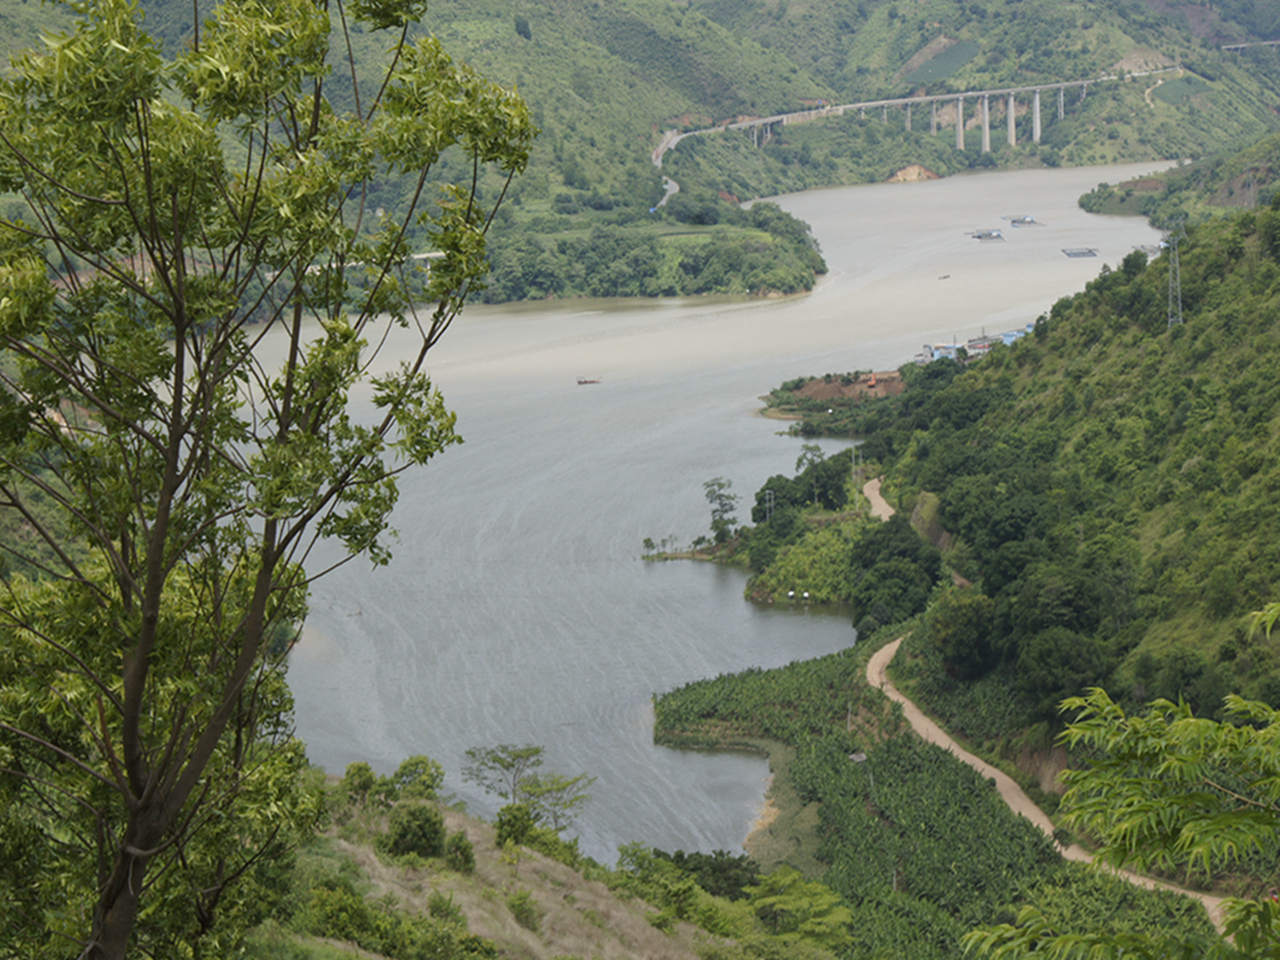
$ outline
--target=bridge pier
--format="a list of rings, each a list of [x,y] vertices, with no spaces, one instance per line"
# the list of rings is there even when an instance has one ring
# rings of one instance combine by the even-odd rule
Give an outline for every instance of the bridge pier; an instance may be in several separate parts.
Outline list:
[[[1007,139],[1010,147],[1016,147],[1017,142],[1016,131],[1016,107],[1014,94],[1012,92],[1008,94],[1007,103]]]
[[[956,101],[956,149],[963,151],[965,148],[964,125],[964,97],[958,97]]]
[[[931,101],[931,110],[930,133],[931,135],[936,136],[937,132],[937,101]]]
[[[912,129],[912,107],[910,103],[907,103],[905,109],[905,130],[910,133]]]
[[[1063,87],[1058,87],[1057,119],[1060,121],[1064,119],[1064,103],[1065,95]]]
[[[984,94],[982,100],[982,152],[987,153],[991,151],[990,134],[990,114],[989,95]]]
[[[1036,89],[1033,95],[1033,114],[1032,133],[1033,143],[1039,144],[1041,141],[1042,128],[1041,130],[1040,95],[1040,90]]]

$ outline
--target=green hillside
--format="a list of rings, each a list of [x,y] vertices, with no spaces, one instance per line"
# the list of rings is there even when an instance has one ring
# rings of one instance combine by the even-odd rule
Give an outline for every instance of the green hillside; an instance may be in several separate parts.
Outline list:
[[[832,398],[837,380],[854,391],[857,374],[828,375],[820,399],[803,377],[775,389],[770,404],[801,415],[800,435],[861,436],[862,478],[883,471],[885,493],[899,513],[886,523],[868,518],[851,481],[849,452],[824,459],[815,446],[797,477],[773,476],[756,495],[751,520],[723,550],[753,569],[749,595],[786,604],[788,587],[803,584],[813,601],[847,604],[858,628],[859,644],[830,657],[692,683],[657,700],[658,742],[701,747],[769,742],[782,814],[759,855],[807,867],[850,902],[857,932],[847,956],[956,957],[964,930],[1010,918],[1025,904],[1045,912],[1057,934],[1121,929],[1137,920],[1195,957],[1213,953],[1185,901],[1136,902],[1125,888],[1095,886],[1101,875],[1065,866],[953,759],[897,734],[902,722],[862,682],[868,655],[894,636],[907,636],[893,668],[895,683],[960,737],[1021,776],[1048,811],[1057,806],[1052,780],[1064,763],[1085,764],[1090,757],[1051,754],[1061,698],[1098,684],[1127,706],[1162,697],[1185,701],[1200,715],[1216,715],[1231,690],[1272,703],[1280,699],[1280,636],[1251,630],[1251,616],[1280,592],[1280,445],[1280,204],[1192,225],[1179,249],[1184,323],[1169,325],[1166,308],[1170,257],[1134,253],[1038,320],[1034,333],[967,366],[949,359],[903,369],[904,393],[877,399]],[[1273,889],[1277,854],[1269,841],[1212,878],[1215,887],[1256,898]],[[1196,873],[1175,857],[1173,879]]]
[[[950,360],[903,370],[910,386],[903,395],[813,416],[806,431],[864,434],[863,456],[884,466],[891,495],[923,527],[946,532],[944,559],[972,587],[936,592],[924,625],[913,638],[915,691],[961,733],[987,743],[1054,717],[1058,699],[1095,683],[1133,701],[1182,697],[1211,714],[1229,690],[1272,702],[1280,698],[1280,666],[1274,639],[1248,631],[1246,617],[1280,592],[1280,561],[1271,546],[1280,536],[1280,392],[1280,205],[1194,226],[1180,247],[1184,324],[1167,325],[1168,254],[1150,263],[1139,251],[1040,318],[1034,334],[964,370]],[[855,558],[844,588],[852,598],[859,567]]]
[[[1272,47],[1224,53],[1223,42],[1267,38],[1275,28],[1266,0],[1242,0],[1207,8],[1188,2],[1003,0],[845,1],[823,4],[799,0],[623,0],[617,3],[445,1],[432,4],[420,28],[436,33],[452,51],[495,79],[519,87],[542,130],[528,172],[515,183],[492,237],[495,269],[490,300],[606,293],[639,295],[805,289],[813,280],[806,244],[766,239],[716,205],[813,186],[877,181],[916,162],[941,175],[976,167],[1095,163],[1163,157],[1198,157],[1250,143],[1280,127],[1274,107],[1280,87],[1280,57]],[[663,167],[682,187],[669,206],[651,214],[663,195],[662,178],[649,159],[664,130],[697,128],[741,118],[863,98],[952,91],[1141,71],[1176,64],[1187,74],[1096,85],[1058,121],[1052,96],[1045,98],[1043,143],[1031,147],[1030,115],[1019,115],[1019,148],[1003,144],[1004,104],[993,104],[993,152],[981,153],[977,127],[969,128],[967,150],[958,153],[949,123],[930,137],[927,111],[907,134],[900,112],[786,127],[758,148],[746,133],[690,138],[669,154]],[[148,23],[172,45],[185,42],[191,8],[168,0],[147,0]],[[601,230],[614,259],[593,269],[594,283],[574,275],[575,244]],[[761,256],[778,259],[783,268],[771,277],[758,269]],[[377,201],[391,208],[401,188],[391,183]],[[712,245],[726,248],[717,265],[707,266]],[[363,44],[366,61],[376,60],[381,51]],[[333,81],[340,84],[345,65],[335,64]]]
[[[1091,212],[1148,216],[1156,224],[1165,225],[1182,218],[1201,220],[1220,212],[1225,208],[1267,205],[1280,190],[1280,134],[1273,134],[1241,151],[1221,154],[1163,173],[1119,184],[1102,184],[1080,199],[1081,206]]]
[[[1273,7],[1265,0],[1242,0],[1236,3],[1155,2],[1151,0],[1027,0],[1017,3],[922,0],[910,3],[892,0],[837,0],[828,4],[802,0],[694,0],[694,7],[733,30],[751,35],[851,99],[901,94],[925,84],[930,92],[1068,79],[1108,73],[1118,67],[1134,71],[1205,55],[1220,63],[1213,50],[1225,43],[1275,38],[1277,30]]]
[[[1048,909],[1061,932],[1161,930],[1190,944],[1216,940],[1200,905],[1180,895],[1142,890],[1079,863],[1065,861],[1028,820],[1011,812],[988,782],[948,752],[902,730],[903,718],[863,681],[868,655],[887,638],[883,636],[836,654],[774,670],[757,670],[688,684],[657,699],[655,716],[657,742],[711,746],[757,737],[769,742],[776,795],[786,797],[769,852],[776,861],[808,869],[846,900],[853,920],[838,955],[846,960],[910,957],[914,960],[956,960],[965,955],[959,940],[970,928],[1011,918],[1028,903]]]

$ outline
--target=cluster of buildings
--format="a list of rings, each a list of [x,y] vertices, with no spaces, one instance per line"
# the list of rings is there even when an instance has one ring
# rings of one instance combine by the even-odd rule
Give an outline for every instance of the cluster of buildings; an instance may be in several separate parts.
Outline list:
[[[1022,328],[992,335],[983,335],[961,343],[926,344],[921,351],[912,358],[914,362],[922,365],[941,358],[960,359],[960,351],[964,349],[966,360],[971,361],[983,356],[996,344],[1010,344],[1034,331],[1035,322],[1029,322]]]

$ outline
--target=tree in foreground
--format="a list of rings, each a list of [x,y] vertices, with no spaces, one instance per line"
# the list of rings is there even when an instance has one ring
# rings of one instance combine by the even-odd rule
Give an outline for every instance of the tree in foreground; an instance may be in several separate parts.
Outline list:
[[[1064,822],[1099,840],[1099,859],[1110,865],[1183,872],[1188,878],[1208,878],[1215,869],[1247,860],[1249,866],[1267,865],[1255,898],[1225,899],[1223,932],[1230,940],[1211,936],[1190,942],[1153,931],[1065,932],[1052,904],[1024,907],[1016,922],[967,934],[965,947],[992,958],[1032,957],[1059,960],[1118,958],[1280,958],[1280,904],[1277,900],[1275,866],[1280,849],[1280,710],[1234,696],[1226,697],[1224,722],[1196,718],[1186,704],[1157,699],[1142,714],[1128,715],[1099,688],[1064,702],[1063,707],[1078,713],[1063,735],[1063,742],[1096,758],[1089,767],[1065,772]]]
[[[399,474],[455,443],[454,418],[426,376],[424,362],[484,273],[484,236],[510,177],[524,168],[533,131],[521,100],[451,61],[433,38],[409,39],[422,0],[225,0],[193,32],[188,48],[170,62],[144,32],[130,0],[75,0],[72,31],[18,57],[0,82],[0,189],[21,195],[25,212],[0,222],[0,542],[10,570],[0,587],[0,920],[5,955],[35,957],[222,956],[274,885],[268,872],[318,809],[298,785],[304,755],[292,737],[291,704],[281,673],[315,571],[303,567],[319,538],[337,543],[343,556],[387,560],[384,536]],[[387,33],[383,74],[358,76],[347,30]],[[374,187],[403,187],[406,202],[385,217],[371,200]],[[430,272],[409,254],[413,234],[430,238]],[[368,394],[374,412],[360,420],[346,406],[354,389]],[[446,150],[462,185],[434,185]],[[397,356],[378,358],[391,335]]]

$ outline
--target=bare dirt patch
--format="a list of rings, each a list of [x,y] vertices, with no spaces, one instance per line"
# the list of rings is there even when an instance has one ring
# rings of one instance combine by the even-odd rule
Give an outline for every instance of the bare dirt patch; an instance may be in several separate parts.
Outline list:
[[[1112,69],[1117,71],[1136,72],[1161,69],[1172,65],[1173,61],[1160,52],[1151,48],[1141,47],[1136,47],[1114,64]]]
[[[1162,191],[1164,187],[1164,181],[1157,178],[1139,178],[1132,180],[1126,181],[1121,185],[1125,189],[1131,189],[1136,193],[1157,193]]]
[[[898,170],[885,181],[893,183],[916,182],[939,179],[939,175],[919,164],[912,164]]]
[[[744,847],[750,845],[756,836],[770,827],[777,819],[781,811],[774,802],[773,789],[774,779],[772,775],[768,779],[763,804],[744,841]]]
[[[1060,746],[1047,750],[1025,750],[1016,760],[1017,768],[1032,776],[1039,788],[1046,793],[1062,793],[1064,788],[1059,781],[1059,776],[1068,766],[1068,757],[1065,749]]]
[[[806,382],[803,386],[794,391],[795,397],[812,400],[827,401],[837,399],[867,399],[901,394],[905,388],[900,373],[895,370],[860,375],[848,381],[840,377],[820,378]]]

